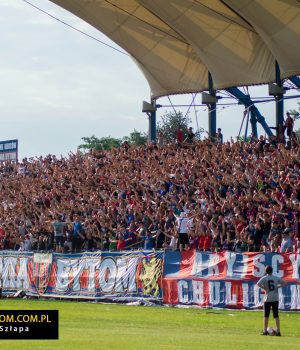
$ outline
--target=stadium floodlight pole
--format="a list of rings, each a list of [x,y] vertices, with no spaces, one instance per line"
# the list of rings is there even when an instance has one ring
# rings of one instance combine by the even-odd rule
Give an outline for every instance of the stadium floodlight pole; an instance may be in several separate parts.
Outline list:
[[[238,99],[239,103],[240,103],[249,108],[250,108],[251,117],[250,121],[252,126],[252,132],[257,138],[257,128],[258,127],[254,126],[255,122],[254,119],[260,123],[268,136],[270,137],[274,136],[270,128],[266,122],[264,117],[261,114],[255,105],[250,96],[245,94],[239,89],[235,87],[230,87],[232,88],[228,88],[225,90]]]

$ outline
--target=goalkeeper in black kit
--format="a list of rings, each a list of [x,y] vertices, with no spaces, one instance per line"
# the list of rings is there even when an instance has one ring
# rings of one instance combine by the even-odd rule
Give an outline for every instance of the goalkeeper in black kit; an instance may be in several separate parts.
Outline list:
[[[267,329],[268,327],[270,310],[272,309],[273,315],[276,322],[276,336],[281,336],[280,329],[280,323],[278,311],[279,299],[278,289],[286,285],[286,282],[278,277],[272,275],[274,269],[270,266],[267,266],[265,270],[266,271],[266,275],[260,279],[256,284],[265,291],[264,306],[264,327],[262,335],[268,335]]]

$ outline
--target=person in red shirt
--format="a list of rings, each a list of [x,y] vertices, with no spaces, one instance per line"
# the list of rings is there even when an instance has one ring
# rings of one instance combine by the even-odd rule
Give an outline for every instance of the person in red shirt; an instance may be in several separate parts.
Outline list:
[[[118,237],[117,242],[117,250],[120,251],[125,249],[125,240],[123,234],[124,233],[119,233],[117,239]]]
[[[198,249],[201,251],[205,250],[204,249],[205,237],[205,235],[202,231],[199,237],[198,245]]]
[[[204,240],[203,251],[209,251],[211,250],[212,236],[211,237],[210,233],[206,233],[204,237],[206,238]]]
[[[0,240],[2,240],[5,236],[5,231],[3,227],[1,225],[0,228]]]
[[[182,144],[184,140],[184,136],[183,131],[182,129],[178,129],[176,133],[176,141],[179,146],[181,146],[181,144]]]

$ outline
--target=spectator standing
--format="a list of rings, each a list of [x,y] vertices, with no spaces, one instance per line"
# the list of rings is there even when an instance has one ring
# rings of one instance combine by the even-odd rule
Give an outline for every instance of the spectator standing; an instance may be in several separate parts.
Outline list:
[[[180,128],[179,128],[176,133],[176,141],[178,146],[181,146],[184,140],[184,134],[182,129]]]
[[[186,141],[188,144],[192,144],[194,140],[195,136],[194,131],[193,133],[193,129],[194,128],[190,127],[189,126],[187,134]]]
[[[216,140],[217,144],[221,144],[222,146],[223,142],[223,135],[220,127],[219,129],[218,127],[216,135]]]
[[[291,139],[293,131],[294,125],[294,121],[292,117],[288,111],[286,114],[287,117],[285,121],[285,126],[287,134],[287,137],[288,135],[289,139]]]
[[[292,252],[293,248],[293,243],[291,237],[289,235],[289,230],[285,229],[287,230],[284,230],[282,235],[283,237],[281,242],[280,251],[282,253],[288,252]]]
[[[187,218],[187,213],[183,211],[177,219],[177,227],[179,238],[179,250],[182,251],[189,247],[189,241],[188,232],[187,234],[188,228],[187,224],[189,220],[188,216]]]
[[[64,245],[64,237],[65,229],[67,224],[64,222],[62,220],[60,215],[56,215],[56,220],[52,222],[52,224],[54,231],[54,237],[57,251],[58,250],[60,250]]]
[[[72,227],[72,250],[73,252],[80,251],[81,249],[82,239],[81,235],[83,230],[83,228],[78,215],[76,215]]]

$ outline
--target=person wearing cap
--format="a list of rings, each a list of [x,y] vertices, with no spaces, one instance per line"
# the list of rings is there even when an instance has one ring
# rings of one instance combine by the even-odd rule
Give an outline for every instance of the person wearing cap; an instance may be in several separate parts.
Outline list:
[[[272,309],[273,314],[276,324],[276,336],[281,336],[280,327],[280,323],[278,310],[279,302],[279,296],[278,289],[285,286],[286,282],[282,280],[282,279],[278,277],[273,275],[273,270],[272,266],[266,266],[265,271],[266,273],[257,283],[258,286],[265,291],[264,304],[264,310],[263,331],[260,335],[268,335],[267,329],[268,327],[270,310]]]

